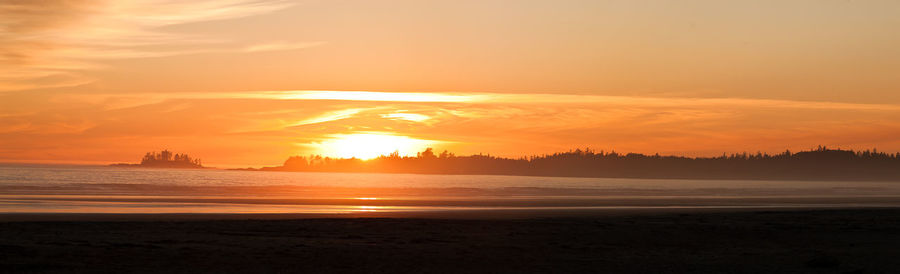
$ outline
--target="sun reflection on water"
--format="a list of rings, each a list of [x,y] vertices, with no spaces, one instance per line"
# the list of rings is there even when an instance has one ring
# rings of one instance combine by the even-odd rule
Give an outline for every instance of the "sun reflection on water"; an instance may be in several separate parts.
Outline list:
[[[383,207],[375,206],[358,206],[357,209],[356,209],[352,211],[359,212],[376,212]]]

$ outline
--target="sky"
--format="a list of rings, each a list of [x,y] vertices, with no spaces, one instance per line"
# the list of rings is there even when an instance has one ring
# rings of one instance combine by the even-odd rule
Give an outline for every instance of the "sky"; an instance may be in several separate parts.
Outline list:
[[[813,149],[816,145],[900,152],[900,15],[900,1],[801,0],[777,1],[656,0],[588,1],[564,0],[411,0],[407,1],[169,0],[112,1],[96,0],[0,0],[0,162],[101,164],[138,161],[145,152],[168,149],[202,158],[207,165],[230,167],[278,165],[291,155],[321,154],[326,156],[369,158],[396,150],[408,156],[429,146],[462,155],[479,153],[515,157],[589,147],[597,150],[713,157],[725,153]]]

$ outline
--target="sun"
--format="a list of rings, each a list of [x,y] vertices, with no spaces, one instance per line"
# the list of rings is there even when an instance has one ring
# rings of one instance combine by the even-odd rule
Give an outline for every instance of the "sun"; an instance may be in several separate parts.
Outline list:
[[[438,143],[437,141],[425,140],[417,139],[406,136],[395,135],[390,133],[376,132],[367,132],[365,133],[343,134],[330,135],[330,139],[320,142],[311,144],[316,148],[318,154],[325,156],[341,158],[356,158],[366,160],[376,158],[382,155],[388,155],[396,151],[402,156],[412,156],[432,145]]]

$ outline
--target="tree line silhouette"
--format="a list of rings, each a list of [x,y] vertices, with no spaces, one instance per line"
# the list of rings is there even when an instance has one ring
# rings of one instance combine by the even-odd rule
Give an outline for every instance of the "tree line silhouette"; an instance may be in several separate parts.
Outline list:
[[[409,173],[431,174],[513,175],[567,177],[652,178],[685,179],[815,180],[900,180],[900,153],[891,154],[872,150],[859,151],[835,149],[820,146],[816,149],[794,153],[790,151],[772,155],[764,153],[749,154],[745,153],[708,157],[665,156],[597,151],[589,149],[577,149],[565,152],[518,158],[506,158],[480,154],[468,156],[457,156],[446,151],[436,155],[431,147],[413,157],[400,156],[397,152],[369,160],[323,157],[318,155],[289,157],[282,166],[247,170],[278,171]]]

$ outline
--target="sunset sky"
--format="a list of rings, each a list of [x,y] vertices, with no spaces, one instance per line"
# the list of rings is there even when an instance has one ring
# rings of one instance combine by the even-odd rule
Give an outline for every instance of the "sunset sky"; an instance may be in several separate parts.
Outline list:
[[[142,0],[138,1],[88,0],[0,0],[0,162],[25,162],[101,164],[138,161],[145,152],[167,148],[202,158],[207,165],[226,167],[278,165],[291,155],[320,154],[341,157],[371,157],[396,150],[409,155],[428,146],[461,154],[487,153],[503,156],[522,156],[589,147],[599,150],[701,156],[747,151],[775,152],[808,149],[819,145],[900,152],[900,1],[796,0],[761,1],[633,0],[609,1],[544,0],[273,1],[265,0]]]

